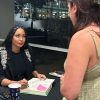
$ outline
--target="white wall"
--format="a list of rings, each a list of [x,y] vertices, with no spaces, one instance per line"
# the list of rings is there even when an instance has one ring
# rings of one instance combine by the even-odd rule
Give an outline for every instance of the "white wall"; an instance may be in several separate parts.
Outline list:
[[[11,28],[14,24],[14,0],[0,0],[0,39],[5,38]]]

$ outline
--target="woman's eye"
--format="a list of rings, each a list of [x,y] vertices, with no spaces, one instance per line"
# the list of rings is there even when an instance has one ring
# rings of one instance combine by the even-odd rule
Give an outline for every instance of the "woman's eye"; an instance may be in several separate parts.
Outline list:
[[[15,37],[19,38],[20,37],[25,38],[27,36],[23,35],[24,36],[19,35],[15,35]]]
[[[20,37],[20,35],[15,35],[15,37]]]

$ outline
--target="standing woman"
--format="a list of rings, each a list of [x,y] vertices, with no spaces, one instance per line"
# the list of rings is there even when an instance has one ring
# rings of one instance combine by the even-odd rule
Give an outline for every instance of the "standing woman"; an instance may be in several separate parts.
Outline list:
[[[27,41],[27,37],[25,31],[23,27],[13,27],[10,31],[2,45],[2,47],[0,49],[0,84],[3,86],[7,86],[11,83],[17,82],[21,84],[23,86],[28,85],[28,81],[26,80],[28,80],[34,76],[40,79],[42,78],[45,79],[46,77],[46,76],[37,72],[34,65],[34,55],[32,55],[32,52],[29,46]]]
[[[64,64],[65,73],[64,74],[61,78],[60,83],[61,83],[60,88],[61,93],[65,98],[62,99],[65,100],[100,100],[100,4],[100,0],[68,0],[68,14],[73,24],[75,29],[75,33],[72,37],[69,47],[68,54]]]

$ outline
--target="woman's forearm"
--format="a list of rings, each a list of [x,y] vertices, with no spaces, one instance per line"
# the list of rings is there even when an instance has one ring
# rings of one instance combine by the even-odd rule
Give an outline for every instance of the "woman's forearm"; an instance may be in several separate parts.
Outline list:
[[[8,86],[9,84],[17,82],[18,81],[15,81],[7,79],[3,79],[1,83],[2,86]]]

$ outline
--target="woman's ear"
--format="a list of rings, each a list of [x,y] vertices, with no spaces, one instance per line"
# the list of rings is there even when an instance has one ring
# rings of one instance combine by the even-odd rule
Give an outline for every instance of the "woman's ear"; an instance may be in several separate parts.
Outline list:
[[[73,3],[73,6],[71,8],[71,18],[73,25],[75,25],[77,20],[76,14],[77,12],[77,8],[76,4]]]
[[[76,13],[77,11],[77,7],[73,2],[73,8],[72,6],[73,13]]]

